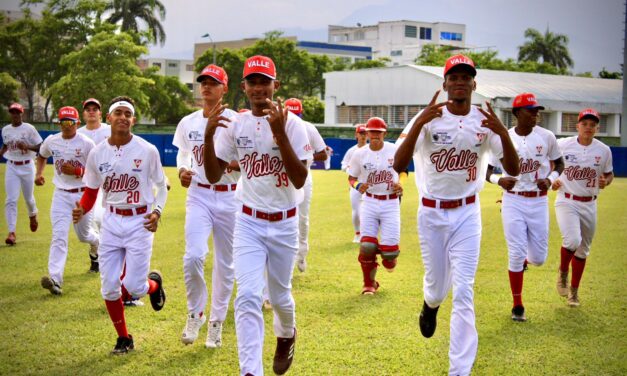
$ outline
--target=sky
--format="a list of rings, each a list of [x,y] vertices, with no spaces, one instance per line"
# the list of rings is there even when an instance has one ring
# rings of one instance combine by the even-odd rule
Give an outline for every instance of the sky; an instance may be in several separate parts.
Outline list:
[[[358,23],[365,25],[373,25],[380,21],[407,20],[459,23],[466,25],[466,45],[477,47],[488,47],[499,51],[499,58],[517,58],[518,47],[525,42],[524,31],[528,28],[534,28],[543,33],[547,27],[553,32],[567,35],[570,40],[568,46],[574,63],[573,73],[590,71],[596,76],[603,67],[610,71],[620,71],[623,59],[625,8],[625,0],[445,0],[362,0],[358,1],[332,0],[319,0],[315,2],[308,0],[223,1],[205,0],[161,0],[168,12],[163,23],[167,39],[165,46],[151,46],[150,57],[192,59],[194,43],[208,42],[209,38],[200,37],[208,33],[215,42],[262,36],[267,31],[280,30],[301,40],[326,42],[328,25],[354,26]],[[1,8],[17,8],[20,0],[3,0]]]

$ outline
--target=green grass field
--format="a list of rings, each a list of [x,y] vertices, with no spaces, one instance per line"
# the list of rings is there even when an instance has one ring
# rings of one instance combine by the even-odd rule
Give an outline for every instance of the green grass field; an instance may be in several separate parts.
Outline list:
[[[50,233],[49,211],[52,194],[51,166],[47,166],[47,186],[35,188],[39,211],[40,231],[30,234],[24,203],[20,197],[16,247],[0,246],[0,375],[33,374],[60,375],[105,374],[138,375],[236,375],[239,371],[232,305],[225,325],[222,348],[216,351],[204,349],[205,327],[195,345],[182,346],[179,338],[186,320],[186,302],[182,266],[184,247],[184,210],[185,190],[179,187],[174,168],[166,169],[173,184],[161,225],[155,239],[152,267],[162,271],[168,299],[164,310],[154,313],[145,297],[146,306],[125,310],[129,330],[135,337],[136,350],[127,356],[115,357],[108,354],[117,339],[100,294],[100,277],[89,273],[88,246],[79,242],[71,230],[70,252],[65,272],[64,294],[58,298],[40,287],[40,278],[46,274]],[[417,192],[411,175],[402,204],[401,255],[395,273],[378,272],[381,288],[375,296],[361,296],[361,276],[350,218],[350,210],[345,173],[337,171],[315,171],[311,222],[309,268],[304,275],[295,270],[293,285],[299,334],[291,375],[445,375],[448,369],[450,297],[443,303],[435,336],[428,340],[421,337],[416,320],[422,303],[422,266],[416,229]],[[515,324],[510,318],[511,300],[507,270],[507,255],[498,204],[499,191],[488,183],[481,195],[484,229],[479,267],[476,278],[475,297],[479,346],[474,375],[627,375],[627,290],[625,274],[627,267],[627,208],[625,201],[627,179],[618,179],[600,195],[598,226],[592,250],[580,288],[581,308],[573,309],[554,291],[561,240],[552,205],[555,195],[551,193],[551,226],[549,259],[543,267],[531,267],[525,275],[524,298],[528,322]],[[270,374],[275,343],[271,312],[265,312],[266,330],[264,357],[265,374]],[[6,236],[5,215],[0,215],[0,236]],[[2,184],[0,202],[4,202],[5,190]],[[4,178],[5,165],[1,164],[0,173]],[[210,260],[205,273],[210,278]]]

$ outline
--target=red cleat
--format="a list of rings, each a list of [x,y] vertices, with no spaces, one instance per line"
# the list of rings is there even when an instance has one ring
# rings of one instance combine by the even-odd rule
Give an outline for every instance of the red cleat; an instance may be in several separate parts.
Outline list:
[[[16,244],[16,236],[14,232],[10,232],[7,237],[5,241],[6,244],[11,246]]]
[[[36,214],[28,218],[30,218],[30,228],[31,232],[36,232],[38,228],[37,214],[36,216]]]

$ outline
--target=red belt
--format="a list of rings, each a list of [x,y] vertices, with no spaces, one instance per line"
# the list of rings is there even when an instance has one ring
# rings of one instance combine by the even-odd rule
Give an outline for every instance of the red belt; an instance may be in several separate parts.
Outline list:
[[[513,191],[507,190],[508,193],[532,198],[546,196],[548,192],[546,190],[540,191]]]
[[[422,197],[422,204],[427,207],[445,209],[452,209],[457,208],[464,205],[464,201],[466,205],[473,204],[476,200],[476,196],[474,195],[462,199],[452,200],[434,200]]]
[[[197,183],[198,186],[204,188],[222,192],[230,191],[234,191],[236,189],[237,185],[238,184],[222,185],[210,185],[199,183]]]
[[[569,193],[566,193],[564,194],[566,198],[571,199],[576,201],[585,202],[589,202],[594,200],[598,197],[596,196],[579,196],[573,195]]]
[[[366,192],[366,196],[374,198],[380,200],[386,200],[397,199],[399,196],[397,194],[383,195],[377,195]]]
[[[123,216],[129,216],[145,214],[146,213],[148,208],[147,206],[143,206],[134,208],[128,208],[124,209],[120,208],[117,208],[113,206],[109,206],[110,212]]]
[[[85,191],[86,188],[84,187],[79,187],[81,188],[67,189],[59,189],[62,191],[72,193],[76,193]]]
[[[18,161],[14,161],[10,160],[8,161],[15,165],[25,165],[30,163],[32,161],[30,160]]]
[[[295,207],[283,212],[268,213],[256,210],[249,207],[243,204],[242,208],[242,212],[246,214],[254,217],[272,222],[279,221],[285,219],[290,218],[296,215],[296,209]]]

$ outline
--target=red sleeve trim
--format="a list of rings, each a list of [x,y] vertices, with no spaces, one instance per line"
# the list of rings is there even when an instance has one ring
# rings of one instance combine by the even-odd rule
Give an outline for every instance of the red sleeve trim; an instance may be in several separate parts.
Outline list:
[[[96,201],[99,188],[92,188],[86,187],[82,197],[81,196],[80,205],[83,209],[85,213],[89,212],[93,207]]]

